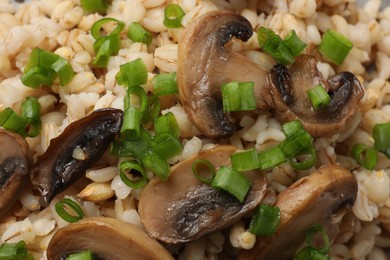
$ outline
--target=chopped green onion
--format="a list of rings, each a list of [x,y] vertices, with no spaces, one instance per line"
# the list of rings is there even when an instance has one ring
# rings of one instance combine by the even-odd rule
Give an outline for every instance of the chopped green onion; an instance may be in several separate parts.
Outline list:
[[[84,217],[84,213],[83,210],[79,204],[68,198],[66,198],[61,201],[55,204],[55,209],[57,213],[60,217],[66,221],[71,223],[76,222],[80,220]],[[70,213],[72,210],[74,214],[75,212],[75,215]]]
[[[158,96],[165,95],[173,94],[177,94],[178,93],[178,89],[176,81],[176,73],[172,73],[168,74],[158,74],[154,77],[152,81],[153,89],[153,93]]]
[[[128,140],[132,140],[138,137],[140,132],[142,114],[141,114],[140,110],[132,107],[130,107],[124,111],[123,120],[122,126],[120,132],[121,136]]]
[[[139,137],[133,140],[126,140],[118,139],[113,142],[111,149],[111,153],[115,155],[123,157],[126,156],[132,156],[138,159],[138,160],[142,160],[148,153],[151,150],[150,145],[152,137],[151,137],[150,133],[141,126],[140,128],[140,132]]]
[[[146,84],[148,76],[148,72],[145,64],[142,59],[139,58],[135,60],[127,63],[120,66],[120,71],[116,74],[116,79],[119,85],[124,85],[129,87],[142,85]]]
[[[242,203],[244,200],[250,188],[251,183],[246,176],[235,170],[225,166],[221,166],[211,184],[212,187],[218,189],[222,189],[228,192],[235,197]]]
[[[94,13],[96,12],[102,14],[106,13],[106,12],[108,8],[109,4],[108,0],[80,0],[80,3],[83,9],[86,13]]]
[[[117,54],[120,48],[120,35],[118,34],[113,34],[98,39],[94,44],[94,48],[96,53],[96,56],[93,62],[94,67],[103,68],[107,66],[109,61],[110,57]]]
[[[280,222],[280,209],[277,207],[269,205],[263,204],[257,208],[255,213],[252,217],[249,228],[249,232],[259,236],[272,236],[275,232]]]
[[[163,159],[168,159],[181,153],[183,149],[183,146],[178,139],[171,134],[169,133],[160,133],[152,138],[151,144],[152,151],[158,155]]]
[[[330,243],[329,238],[324,227],[323,226],[319,224],[314,224],[316,225],[313,225],[307,230],[306,235],[306,243],[310,246],[314,248],[319,252],[324,255],[328,253],[330,250]],[[320,247],[314,244],[314,241],[313,236],[320,233],[321,237],[322,246]]]
[[[150,45],[152,41],[152,36],[150,32],[145,29],[137,22],[133,22],[129,27],[127,34],[128,38],[130,39],[134,42],[139,42],[143,43],[147,45]]]
[[[352,157],[361,165],[365,168],[369,170],[371,170],[375,169],[377,161],[377,151],[372,148],[364,144],[356,144],[352,149]]]
[[[285,134],[287,138],[294,138],[302,134],[305,130],[303,127],[302,123],[298,120],[294,120],[283,124],[282,127],[282,129]]]
[[[113,22],[117,24],[117,25],[111,33],[107,35],[113,35],[118,34],[118,36],[123,29],[124,29],[125,25],[123,22],[111,17],[107,17],[99,20],[93,24],[90,30],[91,34],[95,40],[97,40],[105,36],[101,34],[102,28],[104,25]]]
[[[146,185],[148,181],[145,170],[142,167],[137,161],[122,161],[119,166],[119,175],[122,181],[128,186],[134,189],[138,189]]]
[[[257,150],[253,149],[252,149],[241,152],[235,153],[230,156],[230,157],[232,165],[232,168],[238,171],[244,171],[256,169],[260,168],[260,164]]]
[[[279,63],[286,65],[293,63],[294,59],[294,57],[290,49],[285,44],[282,39],[278,35],[274,35],[267,39],[267,40],[264,45],[263,50],[263,51],[271,56]]]
[[[154,128],[156,135],[158,135],[162,133],[169,133],[176,138],[179,138],[180,132],[176,119],[173,113],[169,112],[161,116],[156,119],[154,124]]]
[[[179,5],[175,4],[171,4],[167,6],[164,11],[164,17],[163,24],[168,28],[177,28],[182,27],[182,26],[181,22],[185,14],[183,10]]]
[[[141,113],[145,113],[144,112],[146,109],[148,102],[147,97],[145,91],[142,87],[138,86],[132,86],[127,88],[127,97],[129,97],[129,95],[136,95],[140,103],[138,108],[136,109],[139,109]],[[127,103],[127,100],[124,105],[125,110],[126,109],[130,107],[138,107],[134,105],[136,104],[132,104],[130,99],[129,98]]]
[[[319,251],[312,247],[308,246],[300,250],[294,257],[295,260],[329,260],[330,258],[325,255],[321,254]]]
[[[142,162],[144,166],[154,172],[157,176],[163,180],[167,180],[169,176],[170,172],[170,168],[166,160],[160,157],[157,153],[151,152],[150,152],[143,158]]]
[[[298,56],[304,50],[307,45],[307,44],[300,39],[297,35],[295,31],[296,30],[291,30],[287,35],[284,40],[284,44],[290,49],[293,56]]]
[[[92,260],[94,259],[93,252],[92,250],[87,250],[76,253],[73,253],[66,257],[66,260]]]
[[[304,131],[304,132],[297,136],[293,138],[288,138],[281,143],[279,144],[280,148],[285,156],[289,159],[291,159],[297,155],[305,148],[309,146],[311,146],[313,139],[308,132]]]
[[[21,78],[21,82],[26,86],[33,88],[37,88],[42,85],[45,86],[52,86],[56,78],[56,73],[53,69],[39,66],[35,66],[26,72],[24,74]]]
[[[257,34],[257,39],[260,47],[263,48],[265,44],[269,38],[276,35],[271,29],[266,28],[262,26],[258,29]]]
[[[320,84],[312,88],[307,91],[308,96],[314,109],[317,110],[321,109],[325,107],[331,102],[331,98],[327,92],[326,91],[324,87]]]
[[[295,160],[290,161],[291,166],[296,170],[305,170],[309,169],[314,166],[315,163],[317,158],[315,150],[313,146],[309,146],[305,148],[298,153],[297,156],[304,156],[305,158],[308,157],[308,159],[306,159],[303,161],[298,161],[298,159],[296,157]]]
[[[258,153],[259,162],[261,171],[262,170],[267,170],[272,168],[286,161],[287,159],[279,146],[277,146]]]
[[[30,252],[28,250],[25,241],[21,240],[21,241],[14,243],[5,243],[0,246],[0,259],[5,260],[34,260],[34,258]]]
[[[149,122],[153,120],[156,120],[161,110],[160,100],[157,96],[153,95],[149,95],[151,96],[148,96],[148,100],[146,108],[143,114],[143,116],[142,121],[145,123]]]
[[[38,48],[34,48],[31,53],[24,69],[24,73],[26,73],[34,67],[39,66],[37,67],[42,67],[49,68],[53,63],[57,61],[60,56],[49,51],[47,51],[43,49]]]
[[[339,32],[333,30],[329,30],[325,32],[319,45],[319,50],[321,54],[331,61],[338,65],[341,65],[353,47],[353,45],[351,41]]]
[[[254,82],[239,82],[233,81],[222,85],[222,91],[223,107],[224,111],[235,111],[254,110],[256,107],[256,102],[254,94]]]
[[[29,122],[28,119],[19,115],[11,109],[12,108],[6,107],[0,114],[0,126],[17,133],[23,136],[27,136],[26,132],[26,128],[27,128]]]
[[[214,166],[207,160],[202,159],[198,159],[194,161],[192,165],[192,169],[193,173],[198,180],[205,183],[211,184],[216,175]]]
[[[72,78],[73,78],[75,74],[71,65],[67,60],[61,57],[59,57],[51,66],[51,67],[58,75],[60,80],[60,84],[63,86],[70,82]]]
[[[389,158],[390,158],[390,123],[380,123],[382,124],[377,124],[375,125],[373,130],[374,146],[377,150],[383,153]]]
[[[35,137],[39,135],[41,129],[41,125],[40,112],[41,106],[37,98],[33,97],[28,97],[22,102],[21,106],[22,110],[22,117],[26,118],[29,122],[27,126],[26,127],[26,135],[30,137]]]

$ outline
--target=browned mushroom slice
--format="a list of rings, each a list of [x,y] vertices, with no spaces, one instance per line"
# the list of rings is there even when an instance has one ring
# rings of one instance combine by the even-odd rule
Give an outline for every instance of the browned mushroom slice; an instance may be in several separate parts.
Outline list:
[[[19,135],[4,129],[0,129],[0,216],[6,214],[9,210],[19,198],[22,193],[24,188],[28,182],[28,176],[32,162],[32,154],[30,149],[24,138]]]
[[[226,11],[213,11],[204,15],[186,28],[179,42],[178,57],[177,76],[179,89],[180,99],[186,112],[194,124],[200,131],[204,135],[211,138],[222,138],[230,136],[234,133],[235,127],[223,110],[221,94],[221,87],[223,83],[234,81],[245,82],[249,81],[255,83],[255,92],[258,108],[263,110],[269,108],[264,101],[263,86],[267,86],[267,72],[245,57],[223,47],[233,36],[245,42],[252,36],[253,31],[250,23],[242,16]]]
[[[216,190],[209,185],[201,182],[193,175],[192,168],[193,162],[198,159],[205,159],[211,162],[216,168],[230,163],[230,155],[237,149],[232,146],[218,146],[212,149],[204,151],[195,156],[180,163],[172,167],[170,178],[166,181],[162,181],[158,179],[154,179],[147,184],[142,193],[139,203],[139,211],[141,219],[149,235],[159,240],[169,243],[177,243],[191,241],[211,232],[225,228],[239,219],[246,213],[254,208],[259,204],[265,193],[266,189],[266,182],[264,173],[253,171],[244,173],[250,180],[252,184],[244,202],[240,203],[237,199],[223,191]]]
[[[37,163],[32,170],[32,183],[40,192],[45,203],[50,202],[53,197],[75,181],[90,167],[97,161],[106,150],[120,129],[122,122],[123,111],[116,109],[101,109],[94,112],[88,116],[72,123],[57,137],[51,140],[50,145],[45,153],[39,158]]]
[[[279,207],[281,214],[280,224],[275,233],[272,237],[265,239],[258,237],[255,245],[250,251],[241,251],[240,259],[292,259],[297,250],[303,243],[307,229],[314,224],[320,224],[324,226],[330,239],[333,240],[337,234],[340,222],[345,213],[352,208],[357,194],[357,181],[353,174],[341,167],[336,165],[329,165],[321,168],[314,173],[301,179],[279,194],[275,206]]]
[[[142,230],[136,226],[118,219],[103,217],[97,217],[93,218],[87,218],[66,226],[58,230],[51,239],[47,249],[47,258],[53,260],[61,260],[66,258],[69,254],[86,250],[92,250],[97,259],[125,260],[132,259],[155,259],[162,260],[173,259],[170,253],[159,243],[151,238]]]
[[[332,135],[341,131],[345,128],[354,115],[361,99],[363,97],[364,91],[359,81],[352,73],[344,72],[333,77],[326,81],[316,67],[316,61],[314,57],[307,55],[300,55],[289,68],[283,65],[277,65],[270,71],[270,90],[273,101],[271,105],[274,109],[273,113],[276,118],[283,122],[299,119],[310,134],[316,137]],[[319,110],[314,110],[307,94],[307,90],[321,83],[331,96],[331,103],[324,108]]]

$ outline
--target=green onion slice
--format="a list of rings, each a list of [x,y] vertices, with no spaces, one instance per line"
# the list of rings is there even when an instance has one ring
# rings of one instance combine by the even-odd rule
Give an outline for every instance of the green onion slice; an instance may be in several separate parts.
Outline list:
[[[92,250],[84,250],[86,251],[76,252],[78,253],[73,253],[66,257],[66,260],[92,260],[94,259],[93,252]]]
[[[251,183],[246,176],[235,170],[225,166],[221,166],[211,184],[212,188],[220,189],[224,190],[228,192],[236,198],[242,203],[244,200],[250,188]]]
[[[26,244],[25,241],[21,240],[21,241],[14,243],[5,243],[0,246],[0,259],[7,260],[34,260],[34,258],[30,252],[29,252]]]
[[[244,171],[256,169],[260,168],[260,164],[257,150],[253,149],[252,149],[242,152],[238,152],[231,155],[230,157],[232,165],[232,168],[238,171]]]
[[[175,138],[179,138],[180,132],[176,119],[173,113],[169,112],[159,117],[155,120],[154,127],[156,135],[158,135],[162,133],[168,133],[175,137]]]
[[[113,35],[118,34],[124,29],[125,25],[123,22],[111,17],[107,17],[99,20],[93,24],[90,30],[91,34],[95,40],[105,36],[101,34],[102,27],[106,24],[113,22],[117,24],[117,25],[111,33],[107,35]]]
[[[379,151],[383,153],[389,158],[390,158],[390,123],[382,123],[380,124],[376,124],[373,129],[374,147]]]
[[[176,81],[176,73],[171,73],[169,74],[158,74],[154,77],[152,81],[153,89],[153,93],[158,96],[173,94],[177,94],[178,93],[178,89]]]
[[[330,250],[330,243],[329,238],[324,227],[322,225],[316,224],[315,224],[308,229],[306,233],[306,241],[308,245],[314,248],[319,252],[324,255],[328,253]],[[319,246],[314,244],[316,240],[313,239],[313,237],[318,234],[321,236],[321,240],[322,246],[318,247]]]
[[[132,40],[134,42],[140,42],[145,44],[149,46],[151,44],[152,40],[152,34],[148,31],[142,27],[142,25],[137,22],[133,22],[129,27],[127,34],[128,38]]]
[[[146,185],[148,181],[145,170],[142,167],[137,161],[133,160],[134,161],[122,161],[119,166],[119,174],[122,181],[128,186],[134,189],[138,189],[141,188]]]
[[[26,131],[26,135],[30,137],[35,137],[39,135],[41,128],[41,123],[40,114],[41,106],[37,98],[33,97],[28,97],[22,102],[21,106],[22,110],[22,117],[26,118],[29,122],[25,129]]]
[[[118,34],[113,34],[100,38],[94,42],[94,49],[96,53],[95,59],[94,59],[93,63],[94,67],[103,68],[107,66],[110,58],[112,55],[116,55],[119,51],[120,47],[120,35]]]
[[[142,160],[143,165],[147,168],[154,172],[157,176],[163,180],[167,180],[170,174],[170,169],[169,165],[165,159],[161,158],[158,154],[153,152],[149,152]]]
[[[152,137],[151,137],[150,133],[141,126],[139,136],[135,139],[127,140],[122,137],[114,141],[111,148],[111,153],[118,156],[123,157],[128,156],[132,156],[141,161],[151,150],[150,145]]]
[[[317,110],[321,109],[325,107],[331,102],[331,98],[322,85],[318,85],[312,88],[307,91],[308,96],[314,109]]]
[[[361,165],[365,168],[369,170],[374,170],[376,166],[377,162],[377,154],[376,150],[364,144],[356,144],[352,149],[352,157]]]
[[[288,139],[294,138],[302,134],[305,130],[303,127],[302,123],[298,120],[294,120],[283,124],[282,127],[282,129]]]
[[[258,29],[257,34],[257,39],[260,47],[263,48],[265,44],[269,38],[276,35],[271,29],[266,28],[262,26]]]
[[[0,126],[17,133],[25,137],[27,136],[26,131],[26,129],[29,123],[28,119],[19,115],[11,109],[12,108],[6,107],[0,114]]]
[[[106,12],[108,8],[109,4],[108,0],[80,0],[80,3],[83,9],[86,13],[94,13],[96,12],[102,14],[106,13]]]
[[[153,152],[163,159],[168,159],[181,153],[183,149],[183,146],[179,140],[171,134],[169,133],[160,133],[152,138],[150,145]]]
[[[165,8],[164,13],[164,17],[163,24],[168,28],[178,28],[182,27],[182,26],[181,22],[185,14],[183,10],[179,5],[175,4],[170,4]]]
[[[278,35],[274,35],[267,39],[267,40],[264,45],[263,50],[266,53],[273,57],[278,63],[286,65],[293,63],[294,59],[294,57],[290,49],[286,45],[282,39]]]
[[[35,66],[23,74],[21,78],[21,82],[26,86],[33,88],[37,88],[42,85],[45,86],[52,86],[57,76],[55,71],[53,69],[40,66]]]
[[[353,47],[353,43],[346,37],[342,34],[334,30],[328,30],[322,37],[321,41],[319,45],[319,50],[321,54],[331,61],[338,65],[341,65]]]
[[[74,76],[75,74],[71,65],[67,60],[61,57],[59,57],[57,61],[54,62],[51,66],[51,67],[58,75],[60,80],[60,84],[63,86],[70,82]]]
[[[297,136],[293,138],[288,138],[281,143],[279,144],[280,148],[285,156],[289,159],[291,159],[298,155],[303,149],[312,145],[313,138],[312,138],[308,132],[304,131],[304,132]]]
[[[210,161],[203,159],[198,159],[193,162],[192,167],[192,171],[195,176],[199,181],[210,184],[214,179],[216,175],[214,166],[210,163]]]
[[[116,79],[119,85],[124,85],[130,87],[142,85],[147,83],[148,73],[146,66],[142,59],[139,58],[135,60],[127,63],[120,66],[120,70],[116,76]]]
[[[84,217],[84,213],[83,210],[79,204],[68,198],[66,198],[61,201],[55,204],[55,209],[57,213],[60,217],[66,221],[71,223],[76,222],[80,220]]]
[[[156,120],[159,114],[160,114],[161,108],[160,99],[155,95],[150,95],[149,97],[148,95],[148,100],[146,110],[144,111],[142,121],[145,123],[149,122],[153,120]]]
[[[287,159],[282,150],[279,146],[277,146],[258,153],[258,158],[261,170],[267,170],[272,168],[286,161]]]
[[[263,204],[256,209],[256,213],[252,216],[249,228],[249,232],[259,236],[272,236],[275,232],[280,222],[280,212],[279,208],[274,206]]]
[[[295,260],[329,260],[330,258],[325,255],[320,253],[319,251],[314,248],[310,246],[307,246],[300,250],[294,257]]]
[[[128,140],[133,140],[139,137],[140,131],[142,114],[139,109],[134,108],[130,107],[124,111],[122,127],[121,128],[120,133],[122,137]]]
[[[298,161],[298,158],[294,158],[294,159],[290,161],[291,166],[296,170],[305,170],[309,169],[314,166],[317,158],[316,153],[316,152],[313,146],[309,146],[305,148],[300,152],[299,152],[297,156],[301,157],[303,156],[306,158],[302,161]]]
[[[256,102],[254,94],[254,82],[239,82],[233,81],[222,85],[222,89],[223,109],[225,111],[235,111],[254,110],[256,107]]]
[[[291,30],[287,35],[284,40],[284,44],[290,49],[293,56],[298,56],[304,50],[307,45],[307,44],[300,39],[297,35],[295,31],[296,30]]]

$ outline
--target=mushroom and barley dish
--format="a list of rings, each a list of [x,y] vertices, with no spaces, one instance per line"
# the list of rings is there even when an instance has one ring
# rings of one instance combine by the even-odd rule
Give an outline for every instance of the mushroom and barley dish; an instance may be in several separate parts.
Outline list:
[[[51,260],[102,259],[386,259],[390,241],[390,8],[387,1],[369,0],[359,5],[353,0],[176,0],[34,0],[25,2],[2,0],[0,7],[0,259],[47,259]]]

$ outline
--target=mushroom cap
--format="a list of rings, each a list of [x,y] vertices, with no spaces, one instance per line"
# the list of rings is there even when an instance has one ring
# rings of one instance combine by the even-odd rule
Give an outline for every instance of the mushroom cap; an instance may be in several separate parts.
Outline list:
[[[51,140],[50,144],[47,150],[43,155],[39,157],[38,161],[34,166],[31,172],[31,180],[35,188],[39,190],[42,196],[42,203],[45,204],[51,201],[53,197],[73,183],[90,167],[97,161],[106,150],[120,129],[122,124],[122,118],[123,112],[118,109],[107,108],[94,111],[89,115],[68,125],[62,133],[57,137]],[[81,149],[85,156],[84,160],[73,156],[75,149]]]
[[[269,106],[264,100],[265,92],[263,86],[267,86],[267,72],[249,59],[223,47],[231,38],[235,37],[243,41],[247,41],[252,36],[253,32],[251,25],[247,19],[237,14],[227,11],[211,11],[202,16],[185,29],[179,41],[177,67],[177,77],[180,99],[184,109],[193,123],[202,134],[210,138],[224,138],[234,134],[235,126],[230,120],[228,114],[223,111],[221,92],[222,85],[231,81],[246,82],[254,82],[255,95],[258,108],[263,110]]]
[[[0,215],[5,215],[19,198],[23,192],[24,187],[27,185],[30,168],[32,164],[32,153],[27,143],[24,138],[17,134],[4,129],[0,129],[0,206]]]
[[[364,94],[364,90],[359,81],[351,72],[343,72],[326,80],[322,76],[317,67],[315,58],[309,55],[302,54],[297,57],[295,61],[291,66],[277,65],[270,71],[269,78],[270,85],[269,87],[272,98],[270,105],[273,109],[273,115],[282,122],[286,122],[299,119],[305,128],[312,136],[317,137],[332,135],[342,131],[352,119]],[[307,94],[308,90],[320,84],[327,90],[331,97],[331,102],[325,108],[318,110],[314,110]]]
[[[326,165],[310,175],[299,180],[278,195],[275,206],[280,208],[280,223],[274,235],[269,238],[264,238],[258,237],[255,246],[250,250],[240,252],[240,259],[292,259],[294,255],[304,241],[306,232],[313,224],[322,224],[332,242],[338,232],[338,228],[342,218],[347,211],[351,209],[355,201],[357,193],[357,181],[354,175],[347,170],[337,165]]]
[[[120,260],[137,259],[154,259],[159,260],[174,259],[170,253],[160,244],[155,240],[151,238],[141,229],[133,224],[117,219],[105,217],[96,217],[92,218],[87,218],[63,227],[56,232],[50,241],[47,250],[47,258],[53,260],[60,260],[72,253],[88,250],[92,250],[98,259]]]
[[[153,179],[147,184],[142,193],[139,202],[139,212],[141,220],[148,234],[152,237],[167,243],[179,243],[191,241],[211,232],[225,228],[237,221],[244,215],[256,207],[260,202],[264,196],[266,191],[266,182],[264,173],[256,171],[248,171],[244,173],[252,183],[252,185],[243,203],[241,203],[231,195],[223,191],[214,189],[208,184],[203,183],[196,178],[192,171],[192,165],[195,160],[200,159],[208,160],[216,169],[223,165],[228,165],[230,161],[230,155],[236,151],[236,148],[232,146],[216,146],[214,148],[200,152],[199,154],[177,164],[171,170],[171,175],[167,181],[163,181],[159,179]]]

